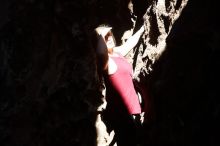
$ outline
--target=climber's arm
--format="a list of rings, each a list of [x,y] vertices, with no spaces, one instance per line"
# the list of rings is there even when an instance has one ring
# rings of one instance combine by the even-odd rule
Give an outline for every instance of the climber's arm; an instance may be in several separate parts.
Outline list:
[[[143,34],[144,30],[144,25],[133,35],[122,45],[114,48],[115,53],[116,52],[119,52],[120,53],[124,56],[132,49],[135,47],[139,40],[141,35]]]

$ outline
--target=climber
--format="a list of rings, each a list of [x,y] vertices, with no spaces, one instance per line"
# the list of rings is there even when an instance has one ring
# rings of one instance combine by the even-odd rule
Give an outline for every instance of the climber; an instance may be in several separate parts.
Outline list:
[[[103,116],[107,124],[109,123],[111,128],[112,127],[117,133],[117,129],[120,133],[124,133],[125,139],[129,139],[128,134],[128,127],[136,127],[140,125],[144,121],[141,121],[141,117],[142,111],[139,98],[133,84],[132,73],[133,73],[131,64],[126,60],[125,56],[129,51],[135,47],[144,31],[144,25],[133,35],[123,44],[119,46],[116,46],[116,42],[114,36],[112,32],[112,27],[105,25],[99,25],[95,30],[97,40],[96,49],[97,54],[98,58],[99,67],[103,73],[106,89],[106,96],[107,106],[104,112]],[[134,137],[130,133],[131,138]],[[126,126],[130,124],[132,126]]]

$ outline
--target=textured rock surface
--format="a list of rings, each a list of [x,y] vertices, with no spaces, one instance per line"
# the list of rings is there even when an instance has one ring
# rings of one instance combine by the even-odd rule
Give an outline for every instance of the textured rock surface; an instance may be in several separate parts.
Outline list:
[[[12,0],[2,0],[0,6],[0,88],[1,92],[0,99],[0,146],[41,146],[56,145],[93,146],[97,145],[97,136],[96,125],[106,126],[101,123],[96,122],[99,117],[96,112],[98,107],[102,104],[96,67],[95,55],[91,46],[88,35],[94,27],[101,23],[108,23],[113,26],[117,42],[122,44],[121,39],[125,31],[130,30],[127,34],[137,30],[144,21],[147,29],[141,42],[137,45],[136,49],[127,56],[133,64],[137,84],[142,92],[146,97],[147,105],[141,145],[199,145],[203,144],[212,146],[219,145],[218,137],[220,116],[218,83],[219,83],[219,38],[218,7],[217,2],[213,1],[202,2],[194,0],[188,0],[186,7],[185,0],[133,0],[133,16],[128,8],[129,0],[47,0],[22,0],[18,1]],[[157,54],[152,56],[148,50],[154,50]],[[178,13],[185,7],[180,16]]]
[[[145,28],[145,32],[143,36],[143,41],[140,45],[136,50],[135,54],[133,56],[135,55],[137,59],[133,60],[132,58],[132,63],[134,66],[134,71],[135,69],[134,75],[136,80],[140,80],[139,76],[145,76],[151,72],[152,70],[152,66],[156,60],[158,60],[161,55],[164,51],[166,47],[166,40],[171,30],[174,23],[179,17],[183,9],[186,5],[188,1],[189,0],[178,0],[180,1],[175,0],[171,1],[159,0],[157,1],[152,1],[148,3],[148,8],[147,6],[146,12],[143,17],[144,21]]]

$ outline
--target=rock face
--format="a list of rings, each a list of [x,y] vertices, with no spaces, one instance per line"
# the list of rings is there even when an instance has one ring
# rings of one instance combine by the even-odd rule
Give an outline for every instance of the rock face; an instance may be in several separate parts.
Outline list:
[[[199,145],[204,144],[212,146],[219,145],[218,136],[220,115],[218,86],[219,76],[219,30],[217,2],[211,1],[206,3],[193,0],[92,0],[36,0],[23,0],[19,1],[11,0],[2,0],[0,6],[0,87],[1,91],[0,100],[0,140],[1,146],[31,146],[66,145],[83,146],[108,145],[109,141],[101,139],[97,144],[97,139],[103,131],[97,131],[97,126],[106,128],[100,119],[97,109],[103,104],[103,97],[101,92],[96,63],[96,55],[92,47],[89,35],[98,24],[105,23],[112,24],[117,43],[123,43],[123,39],[135,32],[144,23],[146,30],[139,43],[133,51],[129,53],[127,57],[133,65],[137,87],[145,98],[146,106],[145,122],[143,126],[142,140],[139,142],[143,145]],[[111,133],[108,138],[112,139],[115,133]]]
[[[137,59],[132,62],[134,66],[135,71],[135,75],[134,75],[136,80],[140,80],[140,76],[145,76],[151,72],[152,70],[152,66],[156,60],[158,60],[161,55],[164,51],[166,47],[166,40],[172,28],[174,23],[179,17],[183,9],[186,5],[188,1],[189,0],[175,1],[171,1],[160,0],[156,1],[152,1],[148,3],[148,8],[147,6],[146,12],[143,17],[144,21],[145,28],[145,32],[143,36],[143,42],[140,44],[143,46],[138,46],[138,47],[134,55],[135,55]]]

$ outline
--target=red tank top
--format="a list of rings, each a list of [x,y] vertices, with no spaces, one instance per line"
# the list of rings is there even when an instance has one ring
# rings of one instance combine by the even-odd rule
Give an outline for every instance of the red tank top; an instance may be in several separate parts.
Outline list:
[[[121,55],[118,57],[110,57],[113,59],[117,66],[117,70],[114,74],[108,75],[108,79],[110,83],[115,90],[118,94],[120,96],[121,100],[125,106],[129,114],[140,114],[141,112],[141,107],[133,84],[132,75],[132,67],[125,58]]]

